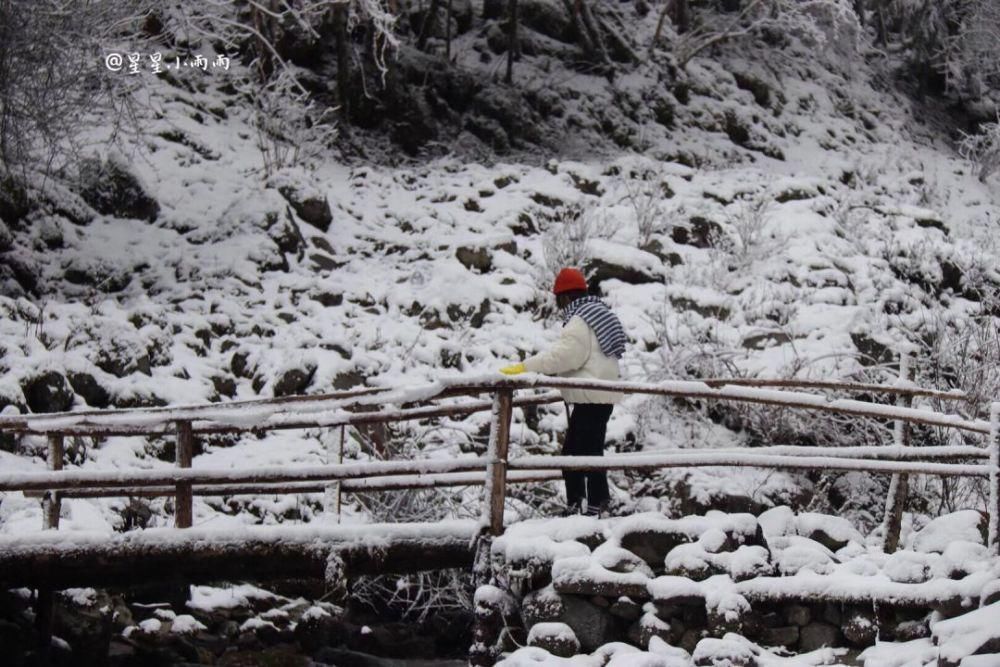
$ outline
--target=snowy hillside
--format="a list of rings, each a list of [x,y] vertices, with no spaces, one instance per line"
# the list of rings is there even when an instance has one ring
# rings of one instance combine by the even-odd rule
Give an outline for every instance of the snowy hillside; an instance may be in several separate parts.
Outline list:
[[[578,74],[553,87],[568,118],[602,108],[609,114],[639,113],[642,134],[617,154],[579,160],[558,154],[475,163],[460,155],[395,166],[329,160],[311,169],[287,168],[261,184],[260,161],[249,116],[222,72],[146,83],[157,118],[134,153],[87,164],[76,193],[52,181],[38,184],[25,208],[10,215],[3,319],[2,402],[22,411],[175,404],[345,389],[360,384],[398,386],[450,375],[488,372],[543,348],[559,327],[549,285],[560,265],[582,265],[622,319],[632,341],[623,363],[628,380],[742,375],[841,379],[875,363],[874,378],[892,380],[897,351],[920,348],[935,329],[992,308],[999,283],[994,196],[915,107],[864,66],[848,75],[832,67],[769,60],[767,52],[736,51],[693,60],[666,91],[653,64],[614,81]],[[631,399],[612,416],[610,437],[618,447],[647,449],[740,444],[761,435],[692,417],[682,407],[647,409],[645,400]],[[328,432],[292,433],[206,443],[194,467],[322,461]],[[73,464],[88,467],[160,467],[172,465],[164,441],[115,437],[107,442],[77,442]],[[746,473],[736,487],[761,506],[801,500],[811,483],[798,476]],[[514,446],[554,452],[564,416],[555,407],[528,425],[517,413]],[[68,526],[120,525],[121,501],[69,501]],[[4,533],[40,529],[38,503],[7,496],[0,507]],[[5,444],[5,468],[41,469],[42,442],[29,439]],[[475,427],[425,437],[437,451],[483,448]],[[705,506],[730,472],[679,473]],[[231,510],[213,501],[197,502],[196,521],[206,523]],[[583,125],[564,136],[596,140],[602,130]],[[262,504],[264,517],[284,514],[291,500]],[[651,92],[660,96],[658,120],[648,120]]]
[[[4,416],[114,408],[197,405],[368,388],[404,388],[388,395],[404,408],[440,379],[500,378],[499,369],[548,348],[562,328],[551,285],[561,267],[578,267],[622,322],[629,341],[621,366],[624,380],[646,383],[713,378],[785,378],[924,386],[952,392],[898,403],[987,430],[990,401],[1000,399],[1000,130],[996,8],[986,0],[867,0],[399,1],[220,0],[168,3],[0,1],[0,411]],[[632,453],[701,448],[728,450],[788,445],[781,453],[822,452],[824,468],[672,467],[610,472],[612,503],[600,518],[568,516],[560,473],[517,469],[488,523],[478,486],[378,491],[352,479],[333,512],[334,493],[195,495],[190,528],[179,477],[176,495],[40,500],[38,493],[0,492],[0,552],[12,589],[0,588],[0,656],[25,661],[51,653],[69,664],[425,664],[459,656],[480,664],[743,666],[845,664],[898,667],[995,664],[998,566],[987,500],[998,489],[992,467],[943,465],[894,477],[837,465],[833,456],[895,444],[900,461],[921,445],[983,445],[978,433],[915,422],[906,429],[847,410],[824,412],[721,400],[738,394],[724,389],[708,400],[632,394],[611,413],[606,450]],[[314,481],[318,464],[416,458],[421,474],[448,469],[469,480],[502,421],[483,413],[383,424],[194,436],[193,468],[248,483],[290,467]],[[113,477],[174,470],[189,442],[177,436],[65,436],[65,468]],[[511,456],[559,454],[568,410],[552,401],[513,409]],[[56,439],[0,432],[0,469],[10,473],[46,471]],[[883,534],[882,512],[902,482],[908,491],[897,550]],[[121,589],[44,590],[62,585],[91,585],[88,557]],[[892,401],[860,391],[829,394],[858,402]],[[243,428],[269,407],[225,416]],[[971,451],[935,448],[942,461]]]

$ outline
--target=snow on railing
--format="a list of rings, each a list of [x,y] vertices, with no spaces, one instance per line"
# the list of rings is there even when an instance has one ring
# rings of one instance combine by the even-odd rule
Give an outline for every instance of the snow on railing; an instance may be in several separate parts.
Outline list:
[[[85,435],[156,435],[173,432],[177,421],[191,421],[195,432],[214,432],[291,429],[401,420],[401,412],[352,412],[360,408],[418,403],[451,396],[490,393],[504,387],[515,389],[553,389],[572,388],[614,390],[629,393],[750,402],[892,418],[987,433],[989,426],[985,420],[965,420],[958,416],[922,410],[905,413],[890,413],[891,406],[783,390],[792,387],[930,397],[964,401],[969,400],[965,394],[906,386],[777,379],[715,379],[650,383],[561,378],[529,374],[513,378],[492,375],[444,379],[437,382],[404,388],[382,388],[313,396],[300,396],[202,405],[0,416],[0,431],[40,434],[55,433]],[[475,409],[488,409],[493,403],[479,402]],[[878,415],[865,407],[882,409]]]
[[[493,375],[451,378],[421,385],[204,405],[0,417],[0,431],[48,435],[50,447],[50,473],[0,474],[0,491],[45,492],[46,527],[58,527],[58,491],[77,497],[132,494],[177,496],[177,526],[190,526],[191,496],[233,492],[305,492],[339,482],[342,490],[405,488],[481,483],[486,485],[482,524],[493,535],[501,534],[506,484],[554,478],[559,471],[570,469],[650,469],[704,466],[742,466],[791,469],[863,470],[878,473],[977,476],[990,478],[991,548],[996,548],[1000,497],[1000,455],[997,451],[997,402],[990,422],[906,405],[914,396],[969,402],[968,395],[917,387],[904,377],[892,385],[799,380],[742,378],[650,383],[559,378],[530,374],[512,378]],[[907,447],[903,446],[827,448],[770,447],[747,450],[705,450],[591,457],[525,457],[507,460],[512,409],[559,401],[555,392],[515,397],[516,390],[571,388],[609,390],[629,394],[743,402],[893,420],[900,424],[919,424],[957,429],[990,436],[989,447]],[[470,414],[492,409],[490,447],[486,458],[381,462],[239,470],[191,469],[190,453],[194,433],[260,431],[369,424]],[[64,435],[154,435],[177,433],[178,467],[168,471],[61,471]],[[900,396],[902,405],[888,405],[791,390],[795,388]],[[438,399],[474,396],[489,393],[493,399],[412,407]],[[988,458],[989,464],[949,463],[941,460]]]

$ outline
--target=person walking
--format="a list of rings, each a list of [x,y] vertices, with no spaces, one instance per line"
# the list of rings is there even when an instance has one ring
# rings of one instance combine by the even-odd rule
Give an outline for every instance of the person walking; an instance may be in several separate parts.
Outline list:
[[[616,380],[620,378],[619,362],[624,352],[627,339],[619,319],[601,299],[588,295],[586,279],[580,270],[565,267],[557,275],[553,289],[558,307],[563,311],[563,324],[560,335],[552,347],[521,362],[503,367],[500,372],[509,375],[530,372],[574,378]],[[601,390],[568,388],[561,390],[569,415],[569,423],[562,451],[562,455],[603,456],[607,426],[613,407],[623,398],[620,393]],[[606,471],[565,471],[563,472],[569,511],[597,515],[607,509],[610,499]]]

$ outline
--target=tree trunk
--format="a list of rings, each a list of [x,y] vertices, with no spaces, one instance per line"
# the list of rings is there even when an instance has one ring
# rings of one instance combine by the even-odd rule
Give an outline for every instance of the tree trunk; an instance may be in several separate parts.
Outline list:
[[[452,35],[451,30],[453,7],[453,0],[448,0],[446,15],[446,48],[445,52],[446,60],[450,62],[451,56],[451,48],[450,50]]]
[[[350,117],[349,98],[349,91],[350,71],[348,47],[347,14],[347,4],[339,3],[334,8],[334,26],[336,37],[337,67],[337,95],[340,113],[342,118],[346,123]]]
[[[579,40],[580,40],[582,49],[588,58],[593,59],[594,51],[594,46],[591,42],[578,10],[578,0],[563,0],[564,7],[571,18],[573,22],[574,29]]]
[[[518,52],[517,29],[518,20],[517,9],[518,9],[517,0],[508,0],[508,49],[507,66],[505,80],[507,84],[512,84],[513,61]]]
[[[425,49],[427,40],[432,32],[435,19],[439,8],[440,0],[431,0],[430,6],[423,18],[421,29],[417,44],[418,49],[422,51]]]
[[[877,0],[875,15],[877,35],[878,42],[882,47],[886,47],[888,43],[884,9],[882,0]]]
[[[660,12],[653,38],[650,44],[648,52],[651,56],[654,49],[659,42],[665,20],[673,5],[674,0],[666,0]]]
[[[593,46],[593,53],[601,63],[608,64],[610,60],[607,53],[602,36],[590,9],[589,3],[585,0],[576,0],[575,6],[578,10],[590,42]]]
[[[678,34],[682,34],[688,31],[690,27],[690,21],[689,0],[673,0],[672,6],[673,8],[673,21],[676,27]]]

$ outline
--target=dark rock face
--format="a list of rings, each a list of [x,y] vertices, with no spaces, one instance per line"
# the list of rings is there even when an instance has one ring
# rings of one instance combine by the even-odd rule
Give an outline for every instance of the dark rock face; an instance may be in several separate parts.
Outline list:
[[[4,222],[2,218],[0,218],[0,253],[5,252],[11,249],[13,245],[14,239],[8,227]]]
[[[239,351],[233,354],[230,364],[230,369],[236,377],[247,378],[253,377],[248,366],[249,353],[245,352]]]
[[[761,635],[762,643],[768,646],[780,646],[791,647],[796,645],[799,640],[799,634],[800,628],[797,626],[784,626],[782,627],[768,628],[764,629]]]
[[[697,313],[702,316],[719,320],[727,320],[731,314],[730,310],[726,307],[721,305],[701,304],[691,299],[684,297],[677,297],[671,296],[669,300],[672,306],[677,310],[692,311]]]
[[[606,280],[615,279],[631,285],[640,285],[644,283],[659,283],[663,278],[639,270],[633,267],[619,266],[600,259],[593,259],[587,262],[586,271],[591,275],[591,282],[598,285]]]
[[[268,181],[267,187],[274,189],[284,198],[290,208],[286,208],[286,224],[277,224],[281,214],[274,212],[268,213],[265,218],[269,235],[283,252],[300,253],[307,243],[295,222],[292,210],[302,220],[324,232],[328,230],[332,222],[332,211],[329,203],[324,194],[310,184],[308,178],[292,170],[279,172]],[[313,240],[323,238],[316,236]]]
[[[767,348],[781,345],[789,342],[793,339],[785,332],[778,331],[751,335],[743,339],[741,343],[742,347],[747,349],[762,350]]]
[[[662,243],[656,239],[652,239],[641,247],[642,250],[656,256],[662,262],[670,266],[677,266],[683,264],[683,260],[680,255],[676,252],[671,251],[669,252],[665,250]]]
[[[305,246],[305,241],[289,210],[287,218],[283,223],[272,225],[268,230],[268,235],[276,244],[281,252],[300,256]]]
[[[456,251],[456,257],[461,264],[470,270],[474,269],[484,273],[488,271],[492,268],[492,259],[489,250],[485,248],[459,247]]]
[[[723,665],[730,667],[757,667],[758,663],[756,657],[748,646],[723,639],[707,638],[699,641],[692,654],[692,664],[698,667],[719,667]]]
[[[332,213],[329,203],[325,197],[316,196],[306,197],[300,194],[299,191],[290,186],[278,187],[278,190],[301,219],[324,232],[328,230],[332,222]]]
[[[0,219],[16,229],[22,220],[28,215],[32,207],[26,190],[16,181],[11,177],[0,178]]]
[[[657,283],[662,281],[662,277],[648,273],[633,267],[627,267],[616,265],[601,259],[590,259],[585,266],[585,272],[591,276],[591,283],[595,285],[609,279],[616,279],[629,284]]]
[[[819,622],[814,622],[805,626],[800,629],[800,651],[805,652],[812,651],[824,647],[833,647],[840,646],[842,642],[842,638],[840,630],[835,626],[827,623]]]
[[[561,623],[554,623],[534,627],[528,639],[528,645],[541,648],[558,657],[568,658],[579,653],[580,645],[571,628]]]
[[[704,249],[715,246],[724,235],[722,228],[719,224],[700,216],[693,216],[686,226],[675,226],[671,233],[672,240],[676,243]]]
[[[685,534],[678,532],[673,533],[657,530],[637,531],[627,533],[621,537],[621,546],[640,557],[648,564],[655,568],[661,568],[665,557],[677,545],[690,542],[690,538]]]
[[[106,408],[110,403],[110,396],[107,390],[97,382],[97,381],[91,374],[70,372],[68,375],[69,382],[74,392],[83,398],[87,405],[97,408]]]
[[[210,379],[217,394],[231,398],[235,396],[236,392],[236,382],[232,377],[224,376],[212,376]]]
[[[562,5],[541,0],[521,0],[518,4],[518,17],[522,25],[536,32],[551,38],[567,43],[572,43],[572,25]]]
[[[332,383],[335,390],[340,391],[348,390],[357,387],[364,386],[366,378],[360,371],[349,371],[337,375]]]
[[[859,361],[863,366],[877,365],[891,363],[895,356],[889,347],[877,341],[863,332],[851,333],[851,338],[854,345],[860,354]]]
[[[148,354],[143,351],[139,351],[124,345],[113,345],[105,349],[100,350],[95,363],[102,370],[117,377],[122,378],[134,372],[138,372],[151,376],[151,362]]]
[[[547,622],[561,622],[570,627],[578,639],[582,650],[586,652],[592,652],[604,644],[621,639],[623,635],[620,622],[610,613],[608,608],[599,606],[581,597],[561,594],[551,591],[539,596],[531,596],[525,599],[524,613],[526,626]]]
[[[122,166],[113,161],[100,161],[92,159],[84,162],[80,169],[80,195],[89,205],[102,214],[154,222],[159,214],[159,205],[151,195],[147,193],[139,181]]]
[[[63,276],[66,281],[75,285],[89,286],[108,293],[116,293],[122,291],[131,283],[132,275],[127,271],[99,262],[90,263],[81,262],[71,264],[65,271]]]
[[[293,395],[303,393],[311,383],[316,370],[315,365],[311,365],[304,368],[295,368],[287,371],[274,383],[274,396],[277,397]]]
[[[879,626],[877,620],[871,610],[858,608],[850,611],[842,626],[843,633],[848,642],[859,647],[873,646],[878,635]]]
[[[21,387],[31,412],[38,413],[65,412],[73,406],[74,395],[65,377],[54,371],[50,371],[24,381]]]

